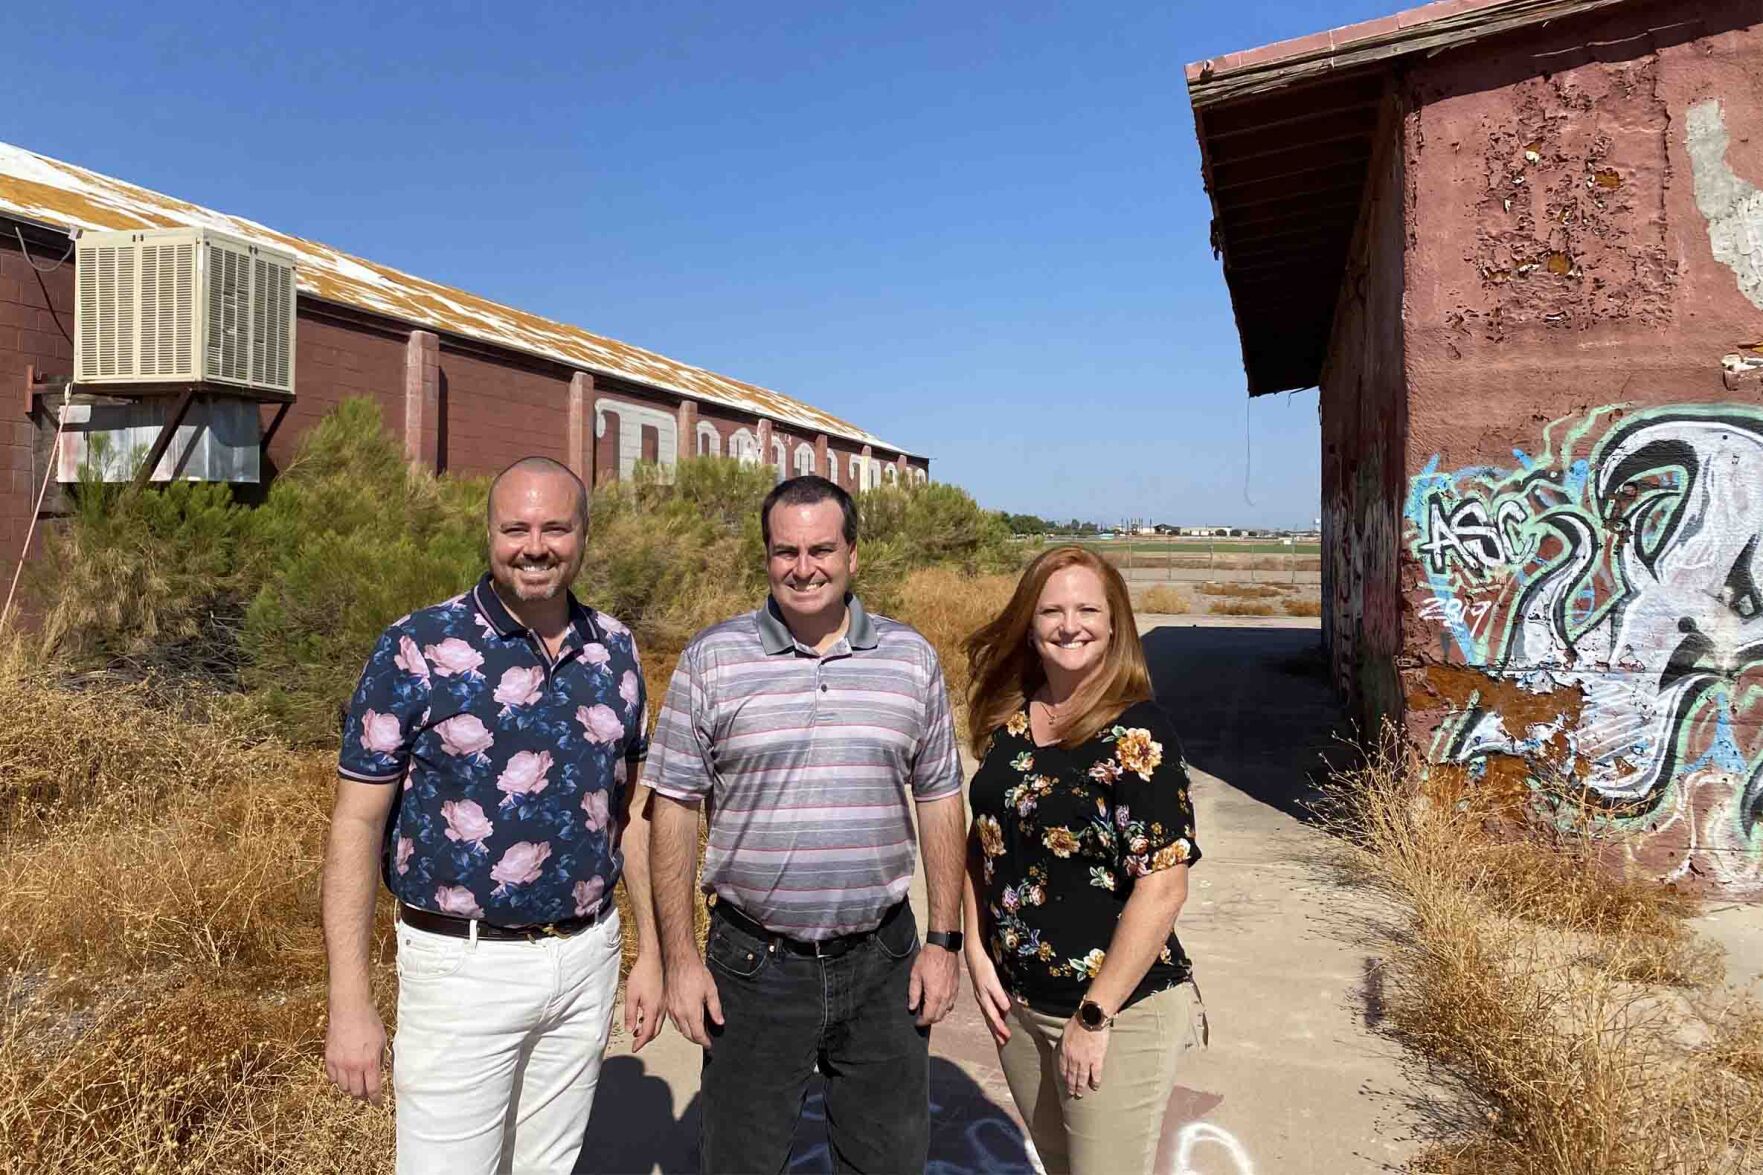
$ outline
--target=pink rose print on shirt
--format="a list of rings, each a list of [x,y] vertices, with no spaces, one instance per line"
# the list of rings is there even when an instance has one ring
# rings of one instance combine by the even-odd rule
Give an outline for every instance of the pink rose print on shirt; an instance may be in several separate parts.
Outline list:
[[[519,842],[509,847],[491,871],[491,878],[500,883],[493,892],[498,896],[504,894],[508,887],[530,883],[539,877],[544,863],[550,855],[550,846],[548,842]]]
[[[402,742],[401,725],[396,715],[379,713],[369,708],[363,717],[360,743],[365,750],[377,755],[389,756],[398,751]]]
[[[535,795],[544,790],[548,782],[547,775],[553,761],[549,752],[520,751],[514,754],[497,780],[497,788],[506,793],[501,803],[502,808],[514,803],[517,797]]]
[[[421,680],[425,686],[429,683],[429,667],[414,639],[403,635],[400,639],[400,650],[394,659],[395,665],[407,673]]]
[[[573,891],[576,904],[575,915],[579,917],[584,916],[597,910],[602,901],[605,885],[604,877],[596,876],[590,879],[576,882]]]
[[[471,918],[482,918],[484,912],[469,889],[461,886],[443,886],[436,888],[435,900],[440,912],[458,917]]]
[[[443,749],[447,754],[457,756],[480,757],[494,742],[493,736],[477,716],[469,714],[459,714],[440,723],[434,728],[442,739]]]
[[[581,805],[586,817],[586,825],[589,830],[597,832],[603,830],[609,824],[609,796],[606,791],[597,790],[589,793],[584,797]]]
[[[450,637],[424,650],[435,674],[442,677],[472,677],[483,663],[483,656],[463,639]]]
[[[619,694],[625,705],[625,710],[627,715],[633,714],[638,701],[639,691],[638,679],[634,671],[627,670],[622,675],[619,686]]]
[[[477,802],[469,800],[459,801],[450,800],[443,803],[441,813],[447,825],[445,836],[452,841],[470,844],[473,848],[482,849],[485,842],[493,832],[493,825]]]
[[[395,869],[400,876],[408,872],[408,863],[414,849],[414,843],[411,838],[399,837],[395,860]]]
[[[610,707],[603,704],[596,704],[590,707],[578,707],[576,718],[583,726],[590,740],[596,743],[609,744],[621,737],[625,731],[624,723]]]
[[[613,617],[603,614],[596,614],[596,618],[601,628],[607,633],[621,635],[628,633],[629,629]]]
[[[543,668],[534,667],[513,667],[504,672],[494,692],[494,700],[506,708],[530,705],[541,699],[545,676]]]
[[[582,651],[582,657],[585,662],[596,668],[606,665],[610,661],[611,655],[603,644],[595,642],[586,644]]]

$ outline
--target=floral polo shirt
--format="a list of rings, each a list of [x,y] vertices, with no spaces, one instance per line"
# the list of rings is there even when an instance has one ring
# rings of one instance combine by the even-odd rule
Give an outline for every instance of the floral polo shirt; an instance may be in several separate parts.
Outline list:
[[[365,666],[347,713],[338,771],[347,780],[402,786],[387,831],[383,877],[396,899],[413,907],[502,926],[542,924],[597,912],[609,898],[623,867],[615,828],[624,789],[647,750],[645,685],[633,640],[626,626],[569,598],[571,623],[556,661],[501,602],[487,574],[469,593],[411,614],[387,628]]]
[[[982,898],[988,952],[1007,991],[1033,1008],[1060,1016],[1074,1014],[1102,963],[1134,881],[1145,874],[1199,860],[1185,761],[1169,718],[1155,702],[1134,703],[1090,741],[1071,750],[1033,744],[1026,707],[997,732],[972,781],[970,795],[982,872]],[[1191,978],[1191,964],[1174,932],[1123,1007]]]

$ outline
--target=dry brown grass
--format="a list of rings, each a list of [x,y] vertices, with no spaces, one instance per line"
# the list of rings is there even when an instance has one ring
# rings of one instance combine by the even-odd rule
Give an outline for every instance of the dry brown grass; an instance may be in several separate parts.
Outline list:
[[[1434,1065],[1452,1092],[1429,1106],[1439,1138],[1414,1161],[1414,1170],[1489,1175],[1652,1175],[1656,1172],[1742,1172],[1763,1158],[1763,1040],[1755,1005],[1736,1001],[1709,1011],[1706,994],[1681,989],[1707,986],[1718,972],[1718,955],[1683,928],[1687,900],[1666,886],[1592,867],[1596,848],[1571,831],[1515,839],[1499,814],[1472,793],[1444,801],[1415,787],[1415,764],[1383,758],[1337,779],[1330,793],[1335,821],[1346,835],[1351,869],[1395,899],[1406,917],[1388,933],[1380,986],[1393,1034]]]
[[[1214,614],[1242,616],[1270,616],[1275,614],[1276,608],[1272,603],[1256,600],[1224,599],[1209,603],[1207,610]]]
[[[1142,591],[1139,595],[1135,607],[1139,612],[1162,614],[1185,614],[1192,608],[1192,602],[1189,596],[1180,589],[1166,585],[1155,585]]]
[[[977,629],[995,618],[1005,608],[1018,579],[1012,575],[967,576],[946,568],[926,568],[910,572],[899,591],[899,613],[897,618],[915,627],[937,649],[947,680],[950,697],[958,703],[965,697],[969,682],[965,657],[960,642]]]
[[[1268,599],[1282,597],[1289,589],[1280,585],[1257,583],[1225,582],[1209,582],[1199,585],[1197,590],[1203,595],[1249,599]]]
[[[1293,598],[1284,600],[1281,606],[1287,615],[1297,616],[1314,617],[1321,615],[1321,606],[1319,600],[1311,599]]]
[[[0,884],[10,898],[0,946],[0,1171],[317,1173],[390,1169],[390,1110],[355,1106],[327,1087],[322,1074],[323,970],[316,888],[334,769],[327,756],[298,756],[223,727],[182,719],[150,706],[140,689],[103,685],[78,694],[60,690],[10,657],[0,659],[0,748],[4,748],[7,825],[0,833]],[[381,994],[393,990],[382,952]]]

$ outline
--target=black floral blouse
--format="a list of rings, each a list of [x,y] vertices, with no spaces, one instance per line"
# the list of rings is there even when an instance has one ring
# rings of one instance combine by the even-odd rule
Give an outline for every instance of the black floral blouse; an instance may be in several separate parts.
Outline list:
[[[1102,962],[1136,877],[1200,859],[1185,763],[1177,736],[1165,712],[1152,701],[1133,704],[1089,742],[1071,750],[1033,745],[1026,708],[998,731],[970,786],[975,837],[982,870],[981,896],[988,951],[1007,991],[1035,1009],[1062,1016],[1074,1013]],[[1188,980],[1192,965],[1173,932],[1159,956],[1123,1006]]]

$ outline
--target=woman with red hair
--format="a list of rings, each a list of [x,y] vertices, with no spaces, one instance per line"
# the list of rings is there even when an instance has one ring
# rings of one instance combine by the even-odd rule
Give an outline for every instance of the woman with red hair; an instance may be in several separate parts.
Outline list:
[[[978,1003],[993,1034],[1010,1089],[1047,1171],[1103,1174],[1149,1171],[1179,1058],[1189,1045],[1204,1045],[1204,1014],[1190,964],[1172,928],[1187,894],[1187,870],[1200,857],[1181,746],[1166,713],[1155,703],[1126,585],[1117,570],[1084,547],[1066,546],[1044,552],[1028,567],[1003,613],[964,642],[971,672],[969,708],[974,754],[982,761],[972,782],[965,957]]]

